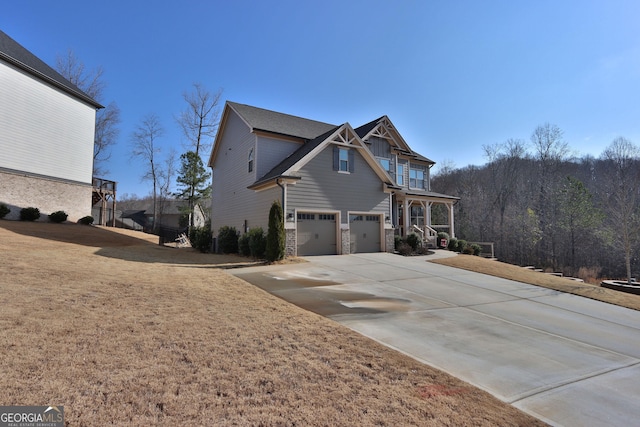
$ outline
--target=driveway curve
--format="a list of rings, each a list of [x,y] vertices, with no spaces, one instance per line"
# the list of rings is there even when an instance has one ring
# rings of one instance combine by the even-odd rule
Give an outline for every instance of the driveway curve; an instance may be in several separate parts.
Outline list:
[[[243,268],[229,271],[234,275],[292,303],[332,319],[364,335],[468,382],[552,425],[561,426],[588,426],[637,425],[640,418],[640,330],[640,312],[548,289],[427,262],[434,257],[449,255],[438,251],[433,256],[405,257],[383,253],[306,257],[307,263]]]

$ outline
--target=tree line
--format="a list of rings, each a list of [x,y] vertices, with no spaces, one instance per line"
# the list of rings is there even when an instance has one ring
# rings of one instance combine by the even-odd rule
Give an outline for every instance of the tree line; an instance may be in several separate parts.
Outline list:
[[[455,206],[455,236],[470,241],[495,243],[496,257],[503,261],[523,266],[531,265],[583,278],[631,278],[640,268],[638,253],[640,246],[640,148],[624,137],[615,138],[599,157],[588,156],[576,157],[563,137],[563,132],[557,125],[546,124],[536,127],[528,142],[521,139],[509,139],[505,142],[483,147],[487,164],[480,166],[469,166],[461,168],[445,167],[432,178],[432,190],[457,196],[461,199]],[[434,223],[446,223],[446,213],[436,206],[432,213]]]

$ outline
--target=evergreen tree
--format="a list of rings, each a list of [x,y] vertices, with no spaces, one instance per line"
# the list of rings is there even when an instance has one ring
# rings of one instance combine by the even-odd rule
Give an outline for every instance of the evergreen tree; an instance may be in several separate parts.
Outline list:
[[[188,227],[192,228],[194,224],[193,214],[195,205],[201,200],[210,197],[211,193],[211,189],[209,182],[211,174],[207,172],[199,155],[192,151],[188,151],[180,156],[181,166],[177,180],[179,192],[175,196],[181,199],[188,201],[188,210],[182,212],[190,215],[191,219]]]
[[[285,241],[284,218],[282,207],[279,201],[275,200],[273,203],[270,210],[265,255],[268,261],[272,262],[283,259],[285,255]]]

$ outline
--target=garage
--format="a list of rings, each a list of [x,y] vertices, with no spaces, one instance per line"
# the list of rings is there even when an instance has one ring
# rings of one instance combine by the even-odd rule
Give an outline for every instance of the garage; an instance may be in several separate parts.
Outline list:
[[[350,253],[358,253],[377,252],[381,251],[381,246],[380,215],[349,215],[350,239]]]
[[[297,213],[297,254],[301,256],[322,255],[337,254],[336,235],[336,215],[328,213],[304,212]]]

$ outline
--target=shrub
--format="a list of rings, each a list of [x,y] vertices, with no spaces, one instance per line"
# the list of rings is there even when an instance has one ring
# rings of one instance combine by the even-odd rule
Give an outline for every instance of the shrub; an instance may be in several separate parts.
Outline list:
[[[4,204],[0,204],[0,219],[3,218],[10,213],[10,209]]]
[[[414,250],[415,251],[418,247],[420,245],[421,241],[418,235],[414,233],[412,233],[408,235],[406,239],[406,243],[411,246],[412,250]]]
[[[451,251],[455,251],[457,247],[457,239],[455,238],[451,238],[448,242],[447,249]]]
[[[92,225],[94,221],[94,218],[91,216],[86,216],[84,217],[83,217],[78,220],[78,223],[85,225]]]
[[[248,236],[248,242],[250,251],[250,255],[255,259],[264,258],[266,249],[266,238],[263,229],[260,227],[249,229]]]
[[[402,242],[397,246],[397,250],[400,255],[406,256],[410,255],[414,252],[412,248],[409,244]]]
[[[239,253],[244,256],[250,256],[251,252],[249,244],[249,235],[250,234],[246,233],[239,237],[238,242]]]
[[[473,255],[477,256],[481,256],[480,255],[482,251],[482,247],[479,245],[474,243],[474,244],[471,245],[471,247],[473,250]]]
[[[457,242],[456,246],[455,251],[460,253],[464,251],[464,250],[467,246],[467,241],[463,239],[459,239]]]
[[[238,253],[238,233],[235,227],[224,226],[219,229],[218,237],[218,241],[219,251],[225,254]]]
[[[57,211],[48,215],[49,220],[52,222],[57,223],[61,223],[67,220],[68,215],[63,211]]]
[[[193,247],[204,253],[211,251],[212,236],[212,232],[210,226],[210,222],[206,222],[208,223],[203,227],[194,227],[190,230],[189,237]],[[237,246],[237,239],[236,241],[236,248]]]
[[[272,205],[269,214],[269,221],[266,242],[265,256],[268,261],[271,262],[283,259],[285,255],[285,239],[284,220],[282,207],[279,201],[275,200]]]
[[[463,248],[462,253],[469,255],[473,255],[474,253],[474,252],[473,248],[469,245]]]
[[[394,247],[397,251],[398,250],[400,246],[403,242],[403,240],[401,236],[399,235],[395,235],[394,238]]]
[[[23,221],[35,221],[41,217],[40,212],[38,208],[32,207],[27,207],[29,208],[25,208],[21,209],[20,214],[20,220]]]

